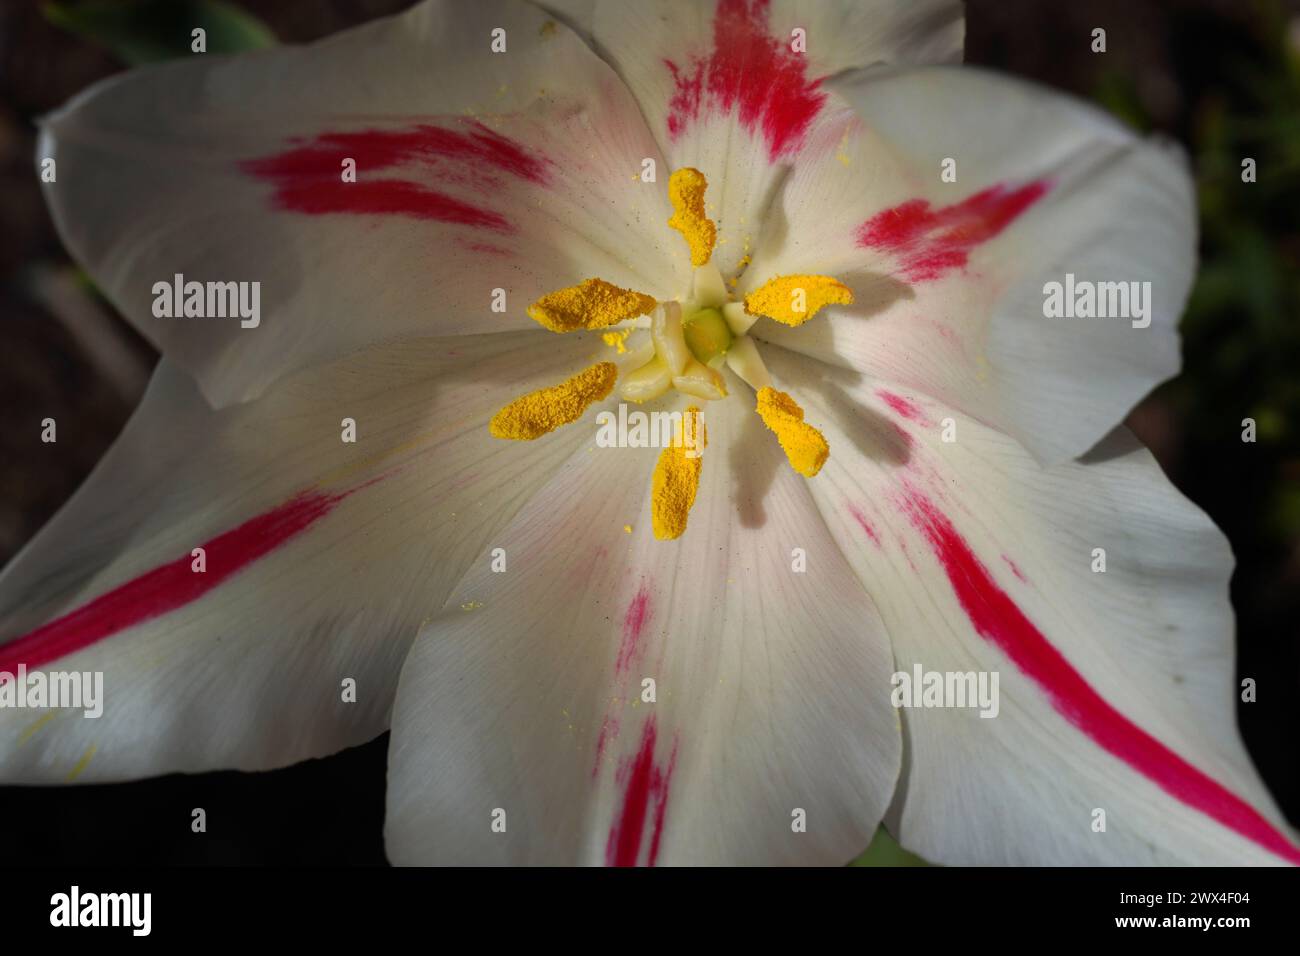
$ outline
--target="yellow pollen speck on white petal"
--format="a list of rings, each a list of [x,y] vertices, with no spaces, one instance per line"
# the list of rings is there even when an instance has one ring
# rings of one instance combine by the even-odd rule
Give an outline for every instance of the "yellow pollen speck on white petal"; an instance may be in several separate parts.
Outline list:
[[[57,712],[52,711],[47,713],[27,727],[20,735],[17,742],[17,746],[21,746],[58,715]]]
[[[602,339],[606,345],[616,349],[617,353],[621,355],[627,353],[627,348],[625,344],[627,337],[635,330],[628,328],[609,332],[602,334]]]
[[[745,311],[752,315],[766,316],[791,327],[797,327],[813,317],[824,306],[832,304],[848,305],[853,303],[854,297],[850,289],[832,277],[816,275],[793,275],[773,278],[758,289],[745,297]]]
[[[497,438],[517,440],[532,440],[579,419],[591,404],[608,396],[612,390],[617,376],[617,368],[613,363],[603,362],[592,366],[560,384],[532,392],[517,399],[498,411],[489,424],[490,433]]]
[[[545,295],[528,307],[527,315],[549,330],[562,333],[583,329],[605,328],[625,320],[648,314],[655,308],[656,302],[651,296],[619,287],[598,278],[585,280],[577,286],[568,287]]]
[[[792,468],[801,475],[810,478],[815,476],[828,458],[829,448],[825,439],[817,429],[805,422],[803,410],[788,394],[769,386],[758,391],[756,410],[767,427],[776,434]]]
[[[674,214],[668,221],[669,226],[680,232],[687,242],[690,249],[692,265],[698,267],[708,264],[717,238],[717,228],[707,215],[704,203],[704,194],[708,184],[707,180],[699,170],[689,167],[685,167],[675,171],[670,177],[669,188],[669,197],[674,209]]]
[[[97,745],[92,743],[86,750],[69,772],[66,778],[66,782],[70,783],[77,779],[90,763],[97,751]]]
[[[702,466],[702,453],[707,444],[707,435],[697,406],[690,406],[683,414],[683,420],[672,445],[662,450],[652,478],[652,526],[655,537],[661,540],[677,539],[686,530],[689,514],[697,494]]]

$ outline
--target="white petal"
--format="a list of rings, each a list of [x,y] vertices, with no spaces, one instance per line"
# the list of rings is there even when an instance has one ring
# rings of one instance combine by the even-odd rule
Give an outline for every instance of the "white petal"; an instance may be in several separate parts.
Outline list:
[[[531,5],[493,0],[471,4],[429,0],[401,16],[369,24],[313,45],[236,58],[199,57],[129,73],[94,87],[45,120],[38,155],[57,159],[57,181],[44,187],[63,240],[124,314],[170,357],[198,377],[205,395],[217,406],[253,397],[281,375],[370,344],[413,337],[535,327],[524,311],[540,295],[594,276],[666,299],[686,288],[690,267],[677,268],[664,183],[640,183],[643,158],[664,162],[632,99],[613,72],[570,31]],[[260,325],[244,329],[237,318],[156,318],[154,285],[179,273],[188,281],[260,282]],[[494,29],[506,30],[507,53],[491,52]],[[343,181],[343,163],[355,160],[356,182]]]
[[[125,779],[167,772],[276,767],[366,741],[386,730],[401,661],[422,620],[443,606],[469,562],[583,437],[562,432],[529,445],[490,438],[486,422],[500,405],[519,392],[559,380],[572,372],[582,344],[540,332],[509,336],[466,336],[375,350],[292,378],[261,400],[213,413],[188,377],[164,360],[137,415],[85,485],[0,577],[0,670],[103,672],[104,715],[92,720],[70,711],[0,709],[0,778],[9,783]],[[356,421],[356,443],[341,441],[343,418]],[[356,681],[355,703],[344,702],[344,680]],[[203,571],[195,572],[195,548],[203,548]]]
[[[904,709],[905,770],[888,823],[906,847],[931,861],[954,864],[1218,864],[1298,861],[1300,849],[1255,773],[1235,729],[1231,607],[1226,593],[1232,560],[1226,541],[1209,520],[1172,488],[1153,460],[1126,432],[1117,432],[1086,459],[1042,470],[1017,443],[917,394],[871,389],[844,372],[807,380],[780,349],[767,350],[769,366],[805,406],[809,420],[824,422],[831,459],[810,487],[835,537],[879,608],[890,635],[899,671],[997,672],[1001,704],[996,718],[981,718],[976,709]],[[1106,549],[1106,571],[1093,573],[1094,548]],[[1106,832],[1093,832],[1094,809],[1106,811]],[[953,419],[956,441],[942,441],[944,418]]]
[[[1017,438],[1046,464],[1083,454],[1118,422],[1140,397],[1179,369],[1177,323],[1194,273],[1196,236],[1192,185],[1182,155],[1159,143],[1141,141],[1106,115],[1075,100],[1022,82],[970,69],[929,68],[906,73],[861,76],[836,86],[862,117],[819,127],[770,216],[779,225],[747,271],[744,283],[756,285],[775,274],[812,272],[836,275],[856,290],[855,306],[827,308],[824,316],[793,331],[762,321],[754,335],[927,393]],[[1046,318],[1045,283],[1065,283],[1068,273],[1079,282],[1148,282],[1149,328],[1142,318]],[[955,163],[956,183],[940,179],[946,160]]]
[[[960,4],[946,0],[901,0],[806,3],[778,0],[770,5],[752,0],[722,0],[699,3],[688,0],[649,0],[633,4],[612,0],[594,5],[559,3],[562,14],[581,28],[588,25],[594,48],[613,63],[632,91],[673,168],[698,167],[709,181],[705,207],[719,228],[715,260],[725,276],[733,275],[757,241],[764,212],[788,163],[799,154],[810,132],[831,113],[822,81],[835,73],[879,63],[947,62],[959,59],[964,34]],[[795,29],[803,30],[807,52],[794,52]]]
[[[806,486],[791,470],[735,380],[731,398],[703,407],[708,436],[698,497],[683,537],[670,543],[653,539],[648,498],[654,451],[594,447],[556,476],[494,541],[507,551],[506,571],[494,574],[485,553],[457,591],[481,606],[469,613],[452,604],[419,637],[402,672],[390,756],[386,846],[395,863],[549,863],[554,864],[845,863],[867,845],[896,778],[899,743],[885,688],[892,664],[877,617],[812,507]],[[792,571],[796,547],[806,552],[807,573]],[[645,679],[655,681],[655,703],[642,700]],[[505,833],[491,829],[496,810],[505,811]]]

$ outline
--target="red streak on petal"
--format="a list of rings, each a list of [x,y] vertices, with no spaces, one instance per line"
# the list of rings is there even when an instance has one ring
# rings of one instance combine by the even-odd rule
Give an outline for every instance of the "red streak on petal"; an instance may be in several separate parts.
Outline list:
[[[461,246],[469,251],[486,255],[497,257],[509,257],[513,255],[510,250],[501,247],[490,243],[476,242],[468,243],[462,242]]]
[[[858,509],[855,505],[849,504],[848,509],[851,515],[867,535],[878,547],[881,545],[881,540],[871,524],[860,509]]]
[[[790,50],[788,42],[768,33],[769,0],[719,0],[714,17],[712,51],[703,57],[693,57],[687,68],[665,60],[674,80],[674,91],[669,102],[667,124],[670,139],[676,141],[688,126],[699,119],[702,106],[722,115],[737,111],[741,125],[752,134],[761,133],[767,142],[769,157],[773,162],[800,149],[807,130],[827,99],[819,79],[806,76],[806,58]]]
[[[901,275],[910,282],[932,281],[952,270],[965,268],[971,250],[999,234],[1049,190],[1050,183],[1042,179],[1015,188],[1000,183],[949,206],[933,209],[927,200],[913,199],[877,214],[860,226],[857,233],[857,244],[862,247],[881,250],[892,254],[901,262]]]
[[[913,489],[903,503],[914,525],[922,532],[946,573],[958,599],[976,631],[1003,651],[1021,670],[1044,690],[1056,710],[1089,738],[1180,801],[1291,863],[1300,863],[1300,850],[1251,806],[1135,724],[1102,698],[998,585],[949,520],[927,497]]]
[[[275,185],[274,202],[278,208],[310,215],[337,213],[360,215],[394,215],[423,220],[433,220],[506,232],[513,227],[501,214],[433,187],[451,182],[490,197],[502,188],[497,172],[540,185],[547,181],[545,163],[508,138],[476,122],[465,121],[458,130],[421,124],[401,129],[375,129],[347,132],[325,132],[284,152],[240,163],[243,172]],[[357,182],[342,182],[342,162],[349,157],[357,163]],[[379,172],[397,169],[416,176],[418,180],[374,176]]]
[[[616,718],[606,715],[603,720],[596,744],[596,756],[592,771],[593,778],[597,775],[603,760],[606,747],[610,740],[616,739],[619,733],[619,722]]]
[[[189,554],[147,572],[31,632],[0,646],[0,671],[15,672],[20,663],[32,669],[89,646],[112,635],[175,610],[201,598],[240,571],[294,537],[325,516],[351,492],[332,495],[306,491],[274,509],[257,516],[199,546],[205,550],[206,572],[194,572]]]
[[[1015,562],[1010,558],[1004,555],[1001,557],[1018,579],[1024,583],[1028,583],[1028,580]]]
[[[484,228],[505,232],[512,228],[507,220],[496,213],[453,198],[417,183],[400,180],[383,180],[375,182],[342,184],[336,189],[331,185],[316,182],[282,183],[275,194],[277,208],[309,215],[332,213],[347,213],[357,215],[396,215],[421,220],[431,220]]]
[[[881,389],[876,393],[891,409],[906,419],[922,424],[928,423],[928,418],[916,404],[905,398],[887,390]]]
[[[650,596],[648,588],[643,585],[628,606],[624,619],[622,640],[615,663],[615,673],[622,674],[630,667],[638,653],[640,640],[651,613],[649,603]]]
[[[676,763],[677,745],[675,741],[667,766],[659,768],[654,760],[657,733],[655,717],[651,716],[644,725],[638,752],[626,769],[627,782],[621,810],[609,833],[606,852],[607,866],[629,867],[638,865],[647,820],[653,807],[650,844],[646,856],[646,865],[655,865],[660,844],[671,779]]]

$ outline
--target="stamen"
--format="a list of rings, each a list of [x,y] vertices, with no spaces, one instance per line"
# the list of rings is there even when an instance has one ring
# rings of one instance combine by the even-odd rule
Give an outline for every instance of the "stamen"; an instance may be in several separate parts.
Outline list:
[[[716,240],[716,227],[706,214],[704,202],[704,194],[708,184],[706,178],[699,170],[689,167],[684,167],[675,171],[669,179],[669,197],[674,209],[674,214],[668,221],[669,226],[681,233],[689,245],[692,265],[698,267],[703,266],[709,262]]]
[[[693,270],[691,298],[698,307],[712,307],[719,308],[728,301],[727,290],[718,267],[710,262]]]
[[[744,302],[727,302],[721,309],[724,319],[735,336],[744,336],[760,316],[748,314]]]
[[[560,384],[532,392],[513,401],[498,411],[489,424],[490,433],[496,438],[518,440],[532,440],[579,419],[591,404],[608,396],[614,385],[618,369],[612,362],[602,362],[588,368]]]
[[[652,523],[654,535],[661,540],[677,539],[686,530],[688,517],[697,493],[702,465],[702,452],[707,444],[707,433],[697,407],[692,405],[686,409],[672,445],[661,452],[652,478]]]
[[[652,322],[651,333],[657,355],[663,359],[673,376],[680,375],[692,356],[685,340],[682,323],[682,308],[678,302],[665,302],[656,310]]]
[[[625,320],[648,314],[655,308],[656,302],[651,296],[621,288],[597,278],[584,280],[577,286],[568,287],[545,295],[528,307],[527,314],[544,327],[555,332],[564,333],[582,329],[604,328]]]
[[[674,376],[672,380],[673,387],[682,392],[710,401],[719,400],[727,396],[725,381],[718,371],[705,365],[692,357],[681,374]]]
[[[672,387],[673,379],[671,371],[660,357],[655,355],[640,367],[624,375],[619,385],[619,396],[625,400],[640,403],[656,398],[665,393]]]
[[[748,314],[765,316],[792,327],[797,327],[813,317],[822,307],[832,304],[848,305],[853,303],[854,297],[850,289],[832,277],[816,275],[794,275],[774,278],[745,297],[745,310]]]
[[[655,347],[649,331],[633,329],[623,342],[623,347],[612,359],[619,369],[620,376],[624,376],[628,373],[641,367],[655,356]]]
[[[731,347],[726,354],[726,364],[734,373],[758,392],[771,385],[770,375],[752,338],[742,335],[734,339]]]
[[[827,459],[829,452],[828,443],[817,429],[803,421],[804,411],[788,394],[769,386],[758,391],[756,410],[767,427],[776,434],[791,466],[796,472],[810,478],[816,475]]]

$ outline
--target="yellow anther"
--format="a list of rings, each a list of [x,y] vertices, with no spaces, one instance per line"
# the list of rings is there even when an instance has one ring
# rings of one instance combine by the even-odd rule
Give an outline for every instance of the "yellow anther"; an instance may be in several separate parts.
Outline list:
[[[796,472],[809,478],[817,474],[827,459],[829,450],[826,440],[818,430],[805,422],[803,410],[788,394],[769,386],[758,391],[756,410],[767,427],[776,434],[791,466]]]
[[[706,178],[699,170],[689,167],[677,169],[671,176],[669,184],[669,197],[674,209],[674,214],[668,221],[669,226],[681,233],[689,245],[692,265],[698,267],[709,263],[716,240],[716,228],[705,212],[704,194],[708,184]]]
[[[774,278],[745,297],[745,311],[752,315],[766,316],[789,326],[796,327],[810,319],[823,307],[830,304],[851,305],[855,297],[850,289],[832,277],[816,275],[793,275]]]
[[[656,301],[648,295],[621,288],[594,277],[579,284],[547,294],[536,301],[526,310],[529,316],[551,331],[562,333],[583,329],[604,328],[625,320],[648,314],[656,307]]]
[[[683,420],[677,429],[674,443],[661,452],[652,478],[652,526],[655,537],[661,540],[677,539],[686,529],[688,517],[697,494],[702,466],[702,452],[707,444],[707,435],[697,406],[690,406],[683,414]]]
[[[626,340],[634,329],[628,328],[609,332],[602,334],[602,340],[608,346],[616,349],[617,353],[621,355],[627,353]]]
[[[497,438],[519,440],[533,440],[581,417],[591,404],[608,396],[614,385],[618,369],[612,362],[602,362],[588,368],[559,385],[541,389],[520,397],[497,412],[489,424],[490,433]]]

